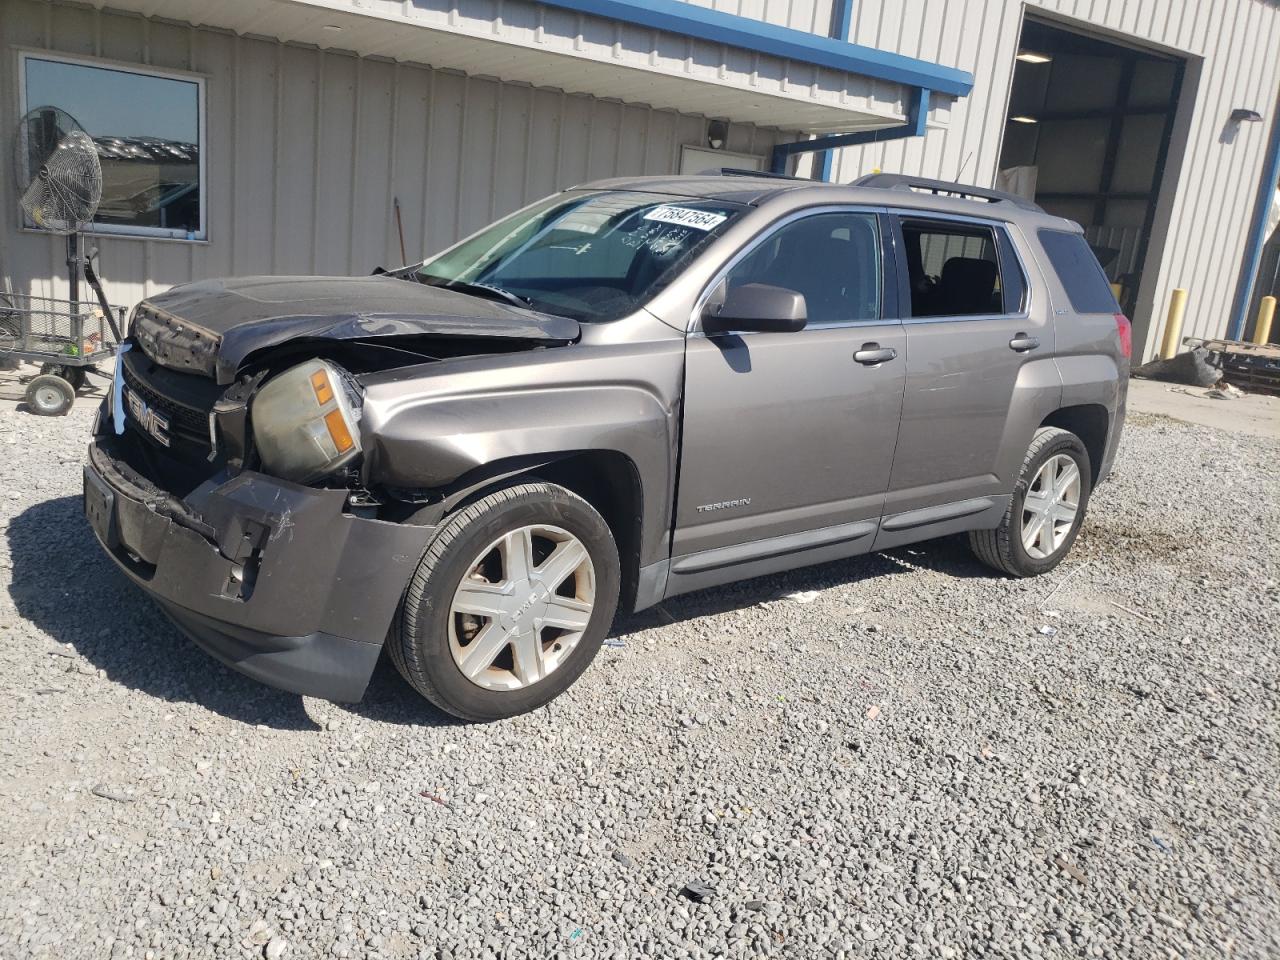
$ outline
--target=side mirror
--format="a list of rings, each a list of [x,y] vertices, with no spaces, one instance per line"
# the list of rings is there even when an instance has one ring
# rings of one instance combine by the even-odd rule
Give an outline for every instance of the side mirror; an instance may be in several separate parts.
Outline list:
[[[795,332],[803,329],[807,321],[807,307],[803,294],[793,290],[770,285],[753,283],[727,289],[723,284],[707,302],[702,318],[703,330],[708,333],[720,333],[733,331],[752,332]]]

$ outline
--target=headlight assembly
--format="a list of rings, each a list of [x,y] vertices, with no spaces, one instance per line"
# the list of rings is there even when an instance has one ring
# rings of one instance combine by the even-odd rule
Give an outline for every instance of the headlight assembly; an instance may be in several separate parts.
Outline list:
[[[360,415],[360,393],[351,376],[334,364],[316,359],[298,365],[271,380],[258,391],[252,402],[251,417],[255,442],[266,472],[283,479],[304,483],[329,475],[357,457],[361,451],[358,426]]]

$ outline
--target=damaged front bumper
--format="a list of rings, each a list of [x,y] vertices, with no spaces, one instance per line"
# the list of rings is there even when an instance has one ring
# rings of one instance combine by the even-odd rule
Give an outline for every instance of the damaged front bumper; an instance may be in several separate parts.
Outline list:
[[[153,483],[128,463],[127,437],[104,434],[93,439],[84,473],[84,509],[97,537],[125,575],[154,598],[181,630],[211,655],[246,675],[285,690],[337,701],[354,701],[362,698],[403,593],[434,528],[390,523],[345,513],[346,491],[309,488],[245,470],[235,477],[215,476],[181,500]]]

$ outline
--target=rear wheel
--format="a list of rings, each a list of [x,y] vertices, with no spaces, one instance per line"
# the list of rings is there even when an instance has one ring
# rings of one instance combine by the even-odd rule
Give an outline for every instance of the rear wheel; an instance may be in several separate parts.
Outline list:
[[[28,384],[25,395],[25,399],[31,412],[41,416],[60,416],[66,414],[74,402],[75,393],[70,384],[59,376],[52,374],[40,374],[32,379]]]
[[[502,489],[480,499],[447,518],[416,570],[388,643],[390,657],[406,680],[435,705],[466,720],[492,720],[513,716],[540,707],[568,688],[592,662],[612,622],[618,599],[620,576],[616,545],[605,521],[588,503],[563,487],[532,481]]]
[[[970,533],[970,545],[979,559],[998,570],[1019,577],[1033,576],[1053,570],[1069,552],[1083,521],[1091,489],[1089,456],[1080,439],[1068,431],[1046,426],[1038,430],[1027,453],[1009,508],[998,528]]]

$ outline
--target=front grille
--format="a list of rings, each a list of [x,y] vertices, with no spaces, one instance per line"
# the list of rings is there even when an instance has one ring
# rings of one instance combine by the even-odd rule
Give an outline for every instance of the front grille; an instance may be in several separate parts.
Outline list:
[[[154,423],[139,418],[138,413],[127,401],[124,405],[126,423],[156,446],[166,446],[156,435],[161,434],[169,441],[167,447],[171,453],[184,460],[205,459],[210,451],[208,415],[221,390],[213,381],[187,374],[174,373],[159,366],[135,349],[122,356],[122,377],[125,389],[137,397],[149,412],[153,411],[167,421],[167,426],[157,432]]]
[[[157,363],[171,370],[208,377],[215,376],[217,352],[220,341],[220,336],[196,325],[182,320],[143,300],[134,310],[130,324],[130,333],[140,347]]]

